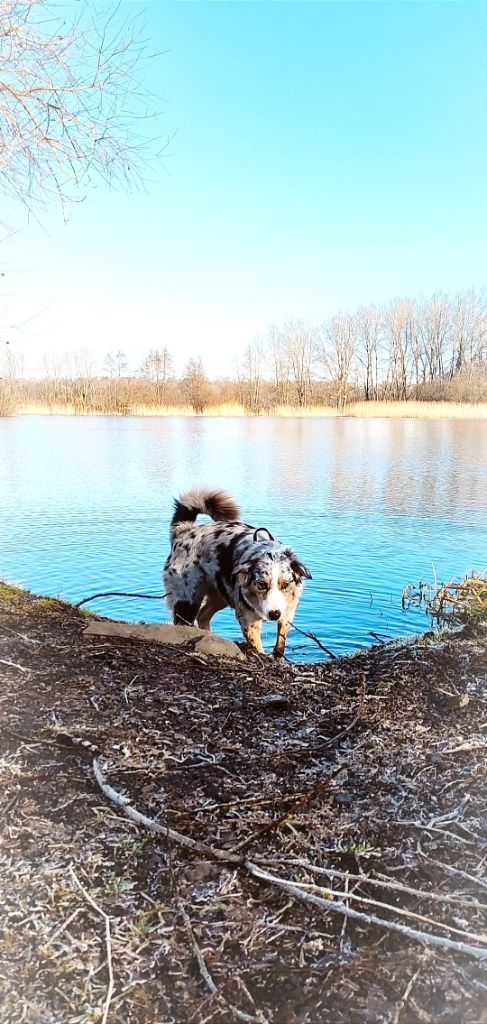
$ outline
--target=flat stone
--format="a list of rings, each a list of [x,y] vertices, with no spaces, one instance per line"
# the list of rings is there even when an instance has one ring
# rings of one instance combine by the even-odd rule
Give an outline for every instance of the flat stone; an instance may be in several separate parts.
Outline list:
[[[258,704],[268,710],[274,710],[276,711],[289,709],[291,705],[290,699],[286,695],[275,693],[271,693],[262,698],[258,702]]]
[[[202,638],[198,639],[194,648],[199,654],[221,657],[228,657],[240,660],[245,660],[245,656],[236,644],[221,637],[215,634],[205,632]]]
[[[335,803],[340,806],[347,806],[353,804],[353,798],[352,794],[345,792],[340,792],[335,794]]]
[[[240,660],[245,660],[245,656],[236,644],[215,634],[189,626],[175,625],[169,623],[157,624],[136,624],[107,620],[94,620],[89,623],[84,631],[84,635],[91,635],[126,638],[149,642],[154,642],[175,646],[186,646],[202,656],[223,657]]]
[[[426,753],[426,761],[430,764],[444,764],[444,759],[443,755],[439,752],[434,751]]]

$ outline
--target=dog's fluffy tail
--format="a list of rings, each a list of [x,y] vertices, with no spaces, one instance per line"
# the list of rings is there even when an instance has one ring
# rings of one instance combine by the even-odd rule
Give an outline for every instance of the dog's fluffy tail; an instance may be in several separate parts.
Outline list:
[[[177,527],[186,524],[193,523],[201,512],[210,516],[213,520],[227,522],[240,521],[241,515],[239,508],[234,499],[224,491],[208,488],[209,489],[193,489],[185,493],[175,500],[175,508],[170,527],[170,533],[172,538]]]

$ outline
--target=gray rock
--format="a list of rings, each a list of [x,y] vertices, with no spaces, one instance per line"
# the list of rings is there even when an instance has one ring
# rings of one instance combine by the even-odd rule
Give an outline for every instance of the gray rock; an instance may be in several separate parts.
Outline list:
[[[84,631],[84,635],[93,635],[111,637],[120,637],[149,642],[154,642],[175,646],[185,646],[203,657],[208,656],[223,657],[240,660],[245,660],[245,656],[235,643],[212,633],[189,626],[183,626],[166,623],[162,624],[136,624],[106,620],[94,620],[89,623]]]
[[[342,806],[350,806],[353,802],[353,798],[352,794],[345,792],[340,792],[335,794],[334,798],[337,805]]]
[[[275,711],[286,710],[290,708],[291,704],[290,698],[285,695],[276,693],[271,693],[258,700],[258,704],[262,707],[268,710]]]

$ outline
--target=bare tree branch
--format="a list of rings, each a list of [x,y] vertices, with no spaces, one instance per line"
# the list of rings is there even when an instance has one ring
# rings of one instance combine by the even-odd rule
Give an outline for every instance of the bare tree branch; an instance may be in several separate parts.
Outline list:
[[[153,99],[141,82],[149,59],[139,19],[123,19],[118,4],[101,22],[88,2],[77,17],[71,19],[67,9],[42,0],[0,0],[0,188],[5,195],[19,199],[30,209],[44,205],[54,198],[63,203],[82,200],[88,188],[97,180],[129,189],[140,186],[149,167],[159,156],[165,145],[140,131],[139,123],[157,115]]]

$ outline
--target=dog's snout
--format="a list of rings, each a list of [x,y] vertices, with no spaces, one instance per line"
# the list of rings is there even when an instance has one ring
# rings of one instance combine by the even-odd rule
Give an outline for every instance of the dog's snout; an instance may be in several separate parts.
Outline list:
[[[281,611],[277,609],[273,610],[270,610],[268,614],[269,619],[273,621],[278,621],[281,616]]]

